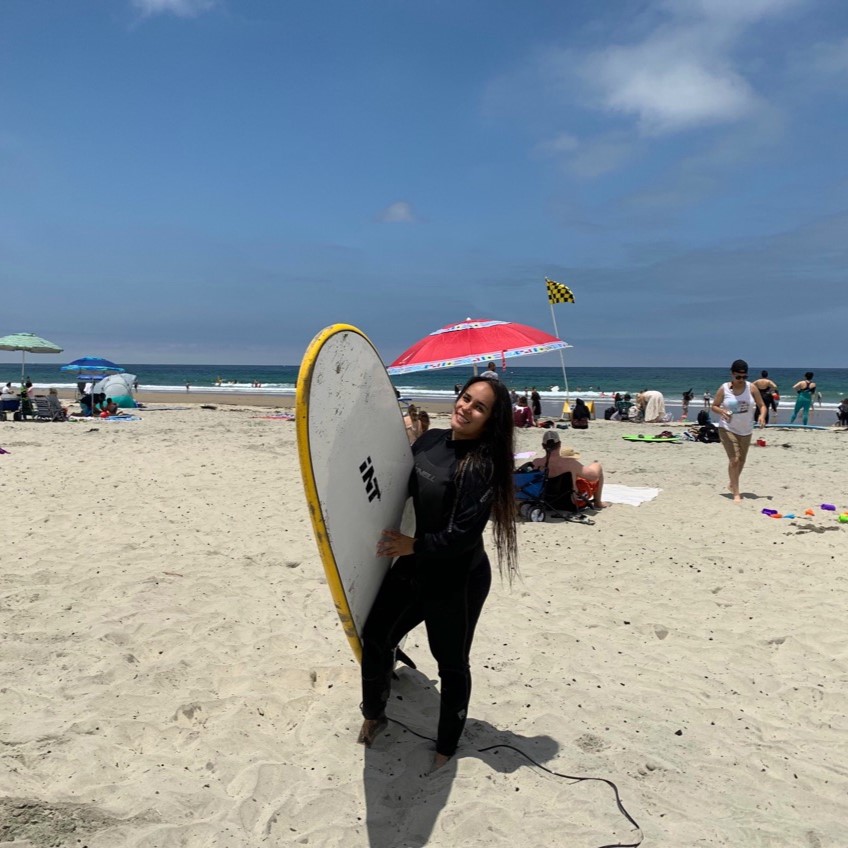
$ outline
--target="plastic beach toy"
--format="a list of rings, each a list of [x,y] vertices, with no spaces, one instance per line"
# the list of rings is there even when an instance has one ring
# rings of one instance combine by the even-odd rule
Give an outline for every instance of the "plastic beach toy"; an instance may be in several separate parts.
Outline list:
[[[784,518],[782,514],[778,512],[775,512],[770,515],[771,518],[779,519]]]
[[[778,511],[773,509],[765,508],[764,507],[761,511],[763,515],[771,516],[776,515]]]
[[[848,513],[844,513],[846,514],[841,514],[838,518],[839,523],[844,523],[848,524]]]
[[[807,509],[805,510],[804,515],[810,516],[814,516],[815,514],[813,509]]]
[[[793,519],[796,517],[795,514],[790,513],[783,516],[784,518],[789,519]]]
[[[826,503],[822,503],[820,506],[821,510],[836,511],[836,509],[835,505],[830,504]]]

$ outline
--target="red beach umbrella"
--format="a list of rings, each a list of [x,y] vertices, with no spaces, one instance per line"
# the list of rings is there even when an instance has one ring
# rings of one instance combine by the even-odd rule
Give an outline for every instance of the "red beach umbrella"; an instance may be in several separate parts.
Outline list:
[[[387,369],[390,376],[425,370],[433,370],[466,365],[477,365],[508,358],[540,354],[572,347],[568,343],[536,328],[514,322],[489,319],[467,319],[463,322],[446,326],[429,334],[402,353]]]

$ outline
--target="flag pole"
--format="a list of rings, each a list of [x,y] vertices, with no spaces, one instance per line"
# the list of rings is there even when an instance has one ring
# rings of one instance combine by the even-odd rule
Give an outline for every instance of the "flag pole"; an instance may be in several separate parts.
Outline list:
[[[569,401],[570,397],[567,374],[565,366],[563,349],[559,349],[559,353],[566,394],[566,399]],[[554,305],[549,302],[554,330],[554,335],[559,339],[559,334],[555,318]]]

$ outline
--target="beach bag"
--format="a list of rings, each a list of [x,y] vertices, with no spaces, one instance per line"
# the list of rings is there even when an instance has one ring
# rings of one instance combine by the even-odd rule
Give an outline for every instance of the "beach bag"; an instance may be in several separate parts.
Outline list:
[[[696,440],[703,443],[715,443],[720,442],[720,438],[718,430],[711,422],[701,427]]]

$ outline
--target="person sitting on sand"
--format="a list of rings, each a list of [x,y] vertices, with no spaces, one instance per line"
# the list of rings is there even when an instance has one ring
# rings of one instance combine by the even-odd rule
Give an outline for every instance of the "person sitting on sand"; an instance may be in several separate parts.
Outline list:
[[[533,460],[533,467],[542,469],[547,465],[549,480],[568,472],[572,474],[575,487],[586,504],[594,509],[603,509],[611,504],[602,501],[604,474],[601,464],[597,461],[584,466],[578,460],[580,454],[569,447],[562,447],[559,433],[555,430],[549,430],[542,436],[542,446],[546,456]]]
[[[18,393],[12,386],[11,382],[7,382],[0,391],[0,411],[4,412],[12,412],[18,409],[19,405],[19,397]]]
[[[111,397],[105,399],[105,401],[102,405],[102,410],[99,417],[111,417],[124,414],[120,410],[118,406]]]
[[[574,429],[587,429],[591,415],[588,407],[582,399],[577,398],[573,409],[571,413],[571,427]]]
[[[517,428],[526,428],[535,426],[532,411],[528,405],[527,397],[523,395],[518,398],[517,403],[514,408],[513,413],[514,426]]]
[[[625,421],[629,419],[630,414],[630,410],[633,404],[630,393],[625,393],[623,397],[617,396],[615,402],[616,413],[615,417],[619,420]]]
[[[848,398],[844,398],[837,408],[838,423],[848,428]]]
[[[421,410],[418,417],[419,419],[419,428],[421,434],[428,431],[430,427],[430,420],[429,415],[426,410]]]
[[[62,405],[58,396],[58,392],[55,387],[51,387],[48,391],[47,402],[48,400],[48,408],[52,416],[54,421],[63,421],[67,420],[68,414],[68,409]]]

